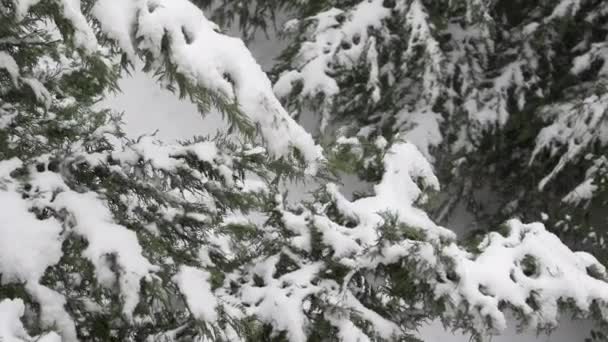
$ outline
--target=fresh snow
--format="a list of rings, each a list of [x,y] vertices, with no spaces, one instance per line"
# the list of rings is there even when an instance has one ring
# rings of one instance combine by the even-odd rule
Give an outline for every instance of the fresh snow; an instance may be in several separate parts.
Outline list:
[[[185,74],[191,81],[237,102],[242,112],[259,128],[268,150],[275,157],[288,156],[291,146],[300,150],[308,165],[308,173],[315,174],[319,164],[323,159],[321,147],[315,144],[311,136],[289,116],[273,93],[271,84],[268,78],[242,41],[219,33],[216,25],[205,18],[201,10],[186,0],[130,0],[121,2],[118,6],[119,16],[113,15],[117,9],[115,0],[101,0],[96,3],[93,14],[100,23],[102,28],[112,38],[128,53],[148,51],[160,62],[164,59],[161,44],[165,36],[170,38],[170,53],[168,57],[177,67],[178,72]],[[141,41],[137,46],[134,42],[133,35]],[[132,33],[132,27],[137,27],[137,32]]]
[[[0,51],[0,68],[5,69],[8,73],[14,84],[15,82],[16,85],[19,74],[19,68],[16,62],[12,56],[7,53],[3,51]]]
[[[313,41],[304,42],[296,58],[294,68],[282,74],[274,86],[275,93],[280,97],[287,97],[297,82],[302,82],[303,88],[301,96],[311,98],[323,93],[328,104],[332,102],[332,97],[339,93],[340,89],[335,79],[327,75],[332,63],[336,62],[350,67],[353,61],[357,61],[367,50],[367,57],[372,67],[370,86],[375,89],[376,98],[380,96],[379,91],[376,87],[377,77],[377,69],[375,69],[375,53],[373,47],[368,46],[368,28],[379,28],[383,19],[390,15],[390,10],[382,6],[383,0],[362,1],[350,12],[346,13],[340,9],[334,8],[302,20],[315,22],[315,37]],[[322,131],[328,126],[329,111],[324,111],[321,126]],[[350,44],[348,49],[341,48],[342,42]],[[346,18],[342,25],[338,20],[341,15]],[[354,37],[358,37],[359,43],[353,42]]]
[[[217,307],[217,300],[212,291],[209,282],[210,274],[206,271],[192,267],[186,266],[181,266],[179,272],[175,275],[173,279],[178,285],[180,290],[186,298],[186,302],[190,311],[195,318],[202,321],[213,323],[217,320],[216,305]]]
[[[34,340],[38,342],[62,342],[61,337],[53,332],[48,333],[37,337],[34,339],[27,334],[20,319],[23,317],[25,310],[24,302],[20,299],[4,299],[0,301],[0,341],[5,342],[26,342]]]
[[[16,192],[0,191],[0,203],[2,203],[2,210],[0,210],[0,236],[4,237],[0,239],[0,270],[2,270],[2,280],[4,284],[12,282],[37,282],[44,273],[47,267],[58,262],[62,254],[61,246],[62,242],[61,232],[63,227],[54,219],[38,220],[34,214],[30,212],[28,203]],[[25,249],[29,253],[22,253]]]
[[[541,223],[524,224],[517,220],[511,220],[506,224],[509,230],[506,236],[492,231],[480,244],[482,251],[479,255],[472,255],[460,249],[454,244],[447,246],[444,251],[455,263],[455,270],[460,278],[457,284],[438,284],[436,293],[449,297],[456,308],[463,300],[477,308],[481,316],[473,323],[481,325],[485,316],[491,317],[497,331],[506,329],[506,315],[498,309],[500,301],[504,301],[521,310],[532,322],[532,326],[557,326],[559,316],[558,309],[560,300],[571,299],[575,307],[585,312],[589,311],[594,298],[608,298],[608,285],[600,278],[606,275],[605,268],[590,255],[582,252],[573,252],[554,235],[546,230]],[[525,274],[523,262],[532,263],[531,274]],[[598,274],[599,279],[589,276],[590,268]],[[530,306],[535,302],[536,308]]]
[[[424,186],[434,190],[439,190],[439,183],[433,172],[430,164],[416,147],[410,143],[399,143],[392,146],[387,153],[384,162],[385,171],[381,182],[374,186],[375,196],[365,197],[353,202],[346,200],[334,184],[328,184],[328,192],[333,195],[340,209],[350,216],[358,220],[359,226],[344,231],[354,235],[352,237],[372,246],[378,238],[376,229],[384,220],[380,214],[385,213],[395,214],[405,223],[412,227],[420,227],[428,236],[432,240],[437,240],[442,237],[447,238],[456,238],[452,232],[435,224],[422,209],[417,208],[414,204],[420,198],[423,189],[418,188],[417,180]]]
[[[130,318],[139,300],[140,280],[156,269],[142,254],[142,248],[135,233],[127,228],[114,223],[110,211],[100,200],[95,193],[78,193],[70,191],[64,191],[57,196],[55,203],[58,208],[64,208],[72,214],[75,222],[73,228],[76,233],[86,238],[89,244],[83,254],[94,264],[98,280],[103,284],[111,286],[116,279],[107,258],[108,255],[114,255],[120,269],[118,281],[124,302],[123,307],[123,314]]]

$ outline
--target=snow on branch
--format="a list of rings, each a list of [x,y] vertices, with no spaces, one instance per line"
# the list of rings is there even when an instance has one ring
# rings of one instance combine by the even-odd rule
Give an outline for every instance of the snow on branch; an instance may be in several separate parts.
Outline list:
[[[235,104],[238,111],[258,129],[270,153],[277,158],[290,155],[292,147],[298,149],[308,165],[308,173],[314,174],[323,158],[321,148],[315,144],[311,136],[289,116],[273,93],[270,81],[245,45],[240,39],[227,36],[219,32],[219,28],[205,17],[202,11],[187,0],[100,0],[95,2],[90,14],[96,19],[105,35],[115,41],[120,49],[133,61],[140,55],[151,58],[157,70],[168,63],[175,68],[169,72],[177,73],[179,80],[194,88],[193,93],[211,92],[210,98],[204,101],[216,104],[224,102],[224,106],[230,107]],[[98,41],[94,33],[91,22],[87,21],[79,0],[60,0],[61,14],[72,24],[74,44],[90,54],[99,50]],[[16,64],[3,52],[0,56],[0,68],[5,68],[14,79],[17,75]],[[37,1],[25,0],[15,0],[18,18],[22,18]],[[38,97],[45,94],[36,87],[32,87]],[[203,98],[206,94],[193,94]]]
[[[493,232],[488,234],[477,247],[478,251],[474,253],[467,252],[453,244],[446,247],[440,252],[451,261],[456,280],[438,284],[436,288],[437,295],[446,297],[451,308],[456,311],[462,310],[462,303],[474,323],[482,327],[488,317],[491,321],[491,327],[498,331],[504,330],[507,326],[505,311],[509,308],[520,314],[526,325],[540,329],[557,327],[560,309],[567,304],[571,304],[573,308],[587,314],[591,313],[594,305],[601,310],[602,315],[608,304],[608,286],[605,269],[592,255],[582,252],[573,252],[553,234],[547,231],[541,223],[523,224],[519,219],[506,222],[503,233]],[[603,321],[608,317],[602,316]]]
[[[337,81],[332,75],[332,70],[339,68],[352,69],[362,58],[370,68],[368,86],[372,91],[374,101],[378,101],[381,94],[377,83],[379,75],[375,39],[371,34],[370,30],[381,30],[382,19],[388,18],[391,12],[389,8],[383,7],[382,0],[372,1],[363,1],[349,11],[333,8],[308,18],[303,19],[302,22],[293,21],[288,23],[286,28],[300,24],[306,26],[312,26],[310,40],[302,43],[293,62],[280,76],[274,87],[275,91],[279,97],[286,98],[291,94],[297,84],[301,84],[301,91],[298,95],[309,99],[322,94],[325,98],[322,110],[324,114],[322,125],[323,130],[328,123],[332,98],[341,91]]]
[[[269,79],[241,40],[221,34],[217,26],[206,18],[201,10],[186,0],[130,0],[126,1],[108,0],[96,1],[92,13],[108,36],[116,40],[121,48],[134,60],[136,54],[151,55],[157,67],[168,62],[175,65],[177,73],[184,75],[187,81],[237,103],[240,110],[250,121],[258,127],[270,153],[276,157],[288,156],[291,147],[295,147],[300,151],[308,165],[308,173],[315,173],[319,162],[323,160],[321,148],[315,144],[310,135],[290,117],[274,95]]]

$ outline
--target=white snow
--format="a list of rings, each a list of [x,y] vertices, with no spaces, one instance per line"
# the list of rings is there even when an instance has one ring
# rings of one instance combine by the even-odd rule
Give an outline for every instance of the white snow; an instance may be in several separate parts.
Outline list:
[[[55,182],[52,178],[44,177],[34,177],[31,182],[32,188],[36,188],[40,195],[39,199],[27,200],[17,193],[14,184],[10,182],[9,176],[12,171],[22,166],[21,160],[12,159],[0,162],[0,205],[4,208],[0,212],[0,243],[0,272],[3,284],[12,283],[23,283],[27,291],[41,307],[41,319],[42,327],[49,328],[57,328],[66,342],[77,341],[74,323],[64,309],[65,300],[63,296],[40,284],[39,281],[48,267],[58,263],[62,255],[63,227],[55,218],[39,219],[29,210],[38,201],[42,201],[49,191],[54,190]],[[51,342],[58,339],[50,334],[43,338]],[[0,337],[4,334],[0,330]]]
[[[589,268],[605,278],[605,270],[591,255],[571,251],[541,225],[510,221],[507,237],[491,232],[481,244],[477,254],[466,252],[454,243],[454,234],[435,224],[416,204],[424,199],[423,188],[438,190],[439,184],[427,159],[428,147],[442,142],[438,131],[439,117],[426,110],[402,113],[409,118],[403,122],[412,126],[405,136],[412,143],[398,143],[391,147],[384,161],[385,172],[373,195],[350,202],[331,184],[328,189],[340,211],[357,224],[350,229],[308,211],[296,215],[279,205],[284,227],[294,234],[282,253],[292,259],[299,269],[275,278],[279,255],[254,260],[243,273],[262,277],[265,287],[255,286],[250,278],[235,297],[221,299],[249,305],[243,310],[280,330],[285,330],[290,341],[305,341],[309,321],[303,311],[310,307],[309,296],[316,295],[336,307],[326,317],[344,340],[369,340],[362,330],[353,325],[348,313],[355,312],[379,335],[388,339],[401,332],[397,325],[360,303],[349,288],[327,280],[315,282],[324,265],[299,258],[292,250],[311,252],[310,224],[314,224],[322,235],[322,243],[333,248],[332,257],[353,270],[344,279],[346,285],[356,270],[394,263],[405,257],[419,258],[421,264],[437,267],[439,273],[452,266],[441,262],[448,257],[453,263],[458,280],[435,284],[437,296],[447,296],[455,311],[459,304],[468,303],[479,325],[489,316],[498,330],[504,329],[508,321],[497,305],[503,299],[534,318],[532,324],[557,324],[557,300],[570,298],[579,309],[587,311],[592,300],[608,301],[607,283],[589,276]],[[48,266],[57,262],[61,252],[62,226],[54,219],[39,220],[27,209],[45,199],[56,189],[62,190],[53,204],[55,210],[65,209],[72,217],[64,228],[87,238],[89,245],[84,255],[94,264],[99,281],[109,286],[118,281],[124,304],[123,312],[128,319],[139,300],[139,282],[158,269],[142,256],[142,248],[134,232],[114,222],[111,212],[97,194],[69,191],[58,174],[47,172],[37,173],[30,183],[43,193],[38,200],[26,200],[13,191],[9,173],[22,165],[18,158],[0,162],[0,202],[4,211],[0,213],[0,236],[11,236],[0,241],[0,271],[3,281],[25,281],[27,292],[42,306],[41,321],[47,328],[57,328],[66,342],[76,341],[74,324],[64,308],[66,302],[62,295],[39,284],[38,280]],[[250,119],[259,125],[272,156],[286,156],[290,147],[300,147],[310,165],[311,174],[323,155],[308,134],[295,124],[272,95],[267,78],[239,40],[220,35],[198,9],[183,0],[98,0],[92,12],[103,28],[132,58],[143,50],[153,51],[160,58],[160,42],[165,33],[171,38],[171,60],[194,81],[237,100]],[[145,137],[116,155],[122,161],[135,163],[141,158],[159,168],[172,171],[183,165],[178,157],[190,152],[202,161],[216,162],[221,156],[215,144],[203,142],[184,147],[160,144],[151,137]],[[193,317],[201,321],[215,322],[218,317],[217,307],[222,303],[209,285],[210,273],[204,269],[181,265],[173,280],[178,286]],[[332,9],[310,20],[318,20],[317,33],[338,46],[344,37],[336,32],[336,15],[348,14],[341,31],[350,35],[365,34],[365,26],[379,27],[381,19],[389,15],[378,0],[363,1],[349,13]],[[589,129],[581,124],[585,117],[563,105],[558,125],[547,129],[537,143],[537,153],[560,139],[582,137],[584,145],[606,136],[600,125],[588,137]],[[300,51],[305,59],[303,69],[285,74],[275,89],[283,95],[306,66],[312,67],[308,91],[338,92],[337,86],[326,73],[325,65],[313,59],[316,45]],[[0,338],[12,342],[30,341],[20,321],[25,309],[22,300],[3,299],[0,303]],[[378,228],[385,222],[380,212],[397,214],[398,221],[421,231],[425,240],[378,244]],[[61,0],[63,11],[76,27],[76,42],[91,51],[97,48],[90,29],[80,11],[80,1]],[[422,1],[413,0],[408,17],[415,29],[413,37],[432,37]],[[495,80],[493,91],[501,94],[513,84],[525,88],[519,65],[509,64]],[[469,108],[481,122],[505,122],[500,99],[477,108],[477,103],[471,103]],[[592,125],[605,116],[596,103],[605,99],[595,97],[584,101]],[[232,249],[227,236],[211,236],[210,245],[231,257]],[[434,74],[440,69],[429,69],[424,73],[427,96],[437,96]],[[11,56],[0,53],[0,66],[12,76],[20,72]],[[368,51],[367,60],[370,64],[370,87],[374,87],[378,72],[373,49]],[[579,201],[596,189],[589,178],[575,190]],[[436,57],[434,68],[439,68],[441,58],[432,39],[423,39],[428,53]],[[534,275],[523,274],[522,265],[525,257],[531,257],[537,266]],[[266,186],[256,179],[243,183],[243,191],[260,191]],[[213,266],[207,249],[203,248],[198,255],[203,266]],[[222,163],[218,168],[231,187],[232,170]],[[37,0],[15,0],[21,14]],[[51,333],[35,338],[45,342],[59,342],[60,336]],[[40,101],[46,98],[43,88],[36,84],[30,86]],[[577,8],[579,1],[569,0],[560,2],[557,8]],[[119,272],[115,275],[106,255],[115,255]],[[233,222],[251,223],[250,217],[234,213]],[[575,157],[582,149],[577,144],[569,147],[568,158]],[[362,50],[362,44],[337,57],[343,58]],[[533,295],[539,305],[538,311],[531,307],[526,299]],[[586,57],[581,57],[572,71],[583,70]],[[187,213],[189,217],[202,221],[209,219],[197,213]],[[253,148],[244,154],[265,153],[265,148]],[[143,37],[143,45],[135,46],[133,36]],[[341,143],[357,145],[356,139],[342,139]],[[563,130],[572,119],[576,123],[571,131]],[[318,60],[329,61],[330,56],[321,56]],[[27,258],[17,248],[28,250]],[[377,140],[382,149],[387,141]],[[558,164],[553,175],[564,165]]]
[[[92,27],[91,27],[81,9],[81,4],[80,0],[60,0],[60,6],[63,7],[63,16],[70,21],[74,29],[74,41],[77,46],[86,50],[87,52],[92,53],[96,52],[98,48],[97,39]],[[25,0],[30,1],[32,0]]]
[[[321,263],[317,263],[302,265],[297,271],[288,273],[277,279],[273,277],[280,255],[274,255],[261,260],[257,260],[251,271],[264,280],[265,286],[261,287],[251,284],[247,284],[242,287],[240,295],[241,301],[250,305],[249,313],[255,315],[260,319],[271,324],[278,331],[285,331],[290,342],[305,342],[307,337],[305,330],[308,320],[303,311],[307,297],[320,289],[310,283],[322,267]]]
[[[573,61],[573,65],[571,71],[574,75],[578,75],[584,71],[588,70],[592,66],[592,62],[603,59],[604,63],[597,75],[604,76],[608,75],[608,66],[606,66],[606,61],[608,61],[608,43],[604,42],[600,42],[592,44],[590,49],[583,54],[576,57]]]
[[[433,172],[430,164],[412,143],[397,143],[392,146],[386,154],[384,163],[385,171],[381,182],[374,186],[374,196],[364,197],[351,203],[342,196],[334,185],[328,185],[328,190],[334,197],[341,211],[356,219],[358,223],[357,227],[345,230],[346,233],[368,245],[373,245],[378,237],[376,229],[384,220],[380,214],[385,212],[397,215],[400,221],[412,227],[417,227],[425,232],[430,240],[435,240],[442,237],[450,239],[455,237],[452,232],[435,224],[422,209],[417,208],[414,204],[420,198],[422,191],[415,181],[419,181],[423,186],[439,191],[439,183]],[[342,249],[333,242],[334,248]],[[329,229],[326,234],[331,234]]]
[[[1,182],[3,178],[5,178],[9,177],[10,173],[19,168],[23,165],[22,161],[17,158],[11,158],[13,159],[5,160],[1,160],[0,163],[0,180]]]
[[[19,68],[16,62],[13,57],[6,52],[4,51],[0,51],[0,68],[6,70],[11,78],[14,84],[17,84],[17,80],[19,75]]]
[[[78,340],[76,332],[75,323],[65,309],[66,303],[64,296],[42,285],[32,283],[28,283],[26,287],[27,291],[31,294],[33,298],[41,307],[40,316],[40,322],[42,327],[49,329],[57,330],[61,334],[62,342],[77,342]]]
[[[14,5],[15,3],[15,7],[16,15],[18,20],[22,20],[27,14],[30,8],[40,2],[40,0],[13,0]]]
[[[427,160],[434,161],[434,159],[430,152],[430,147],[439,145],[443,140],[443,139],[439,126],[443,119],[439,113],[435,113],[432,109],[427,107],[418,109],[414,112],[404,109],[397,114],[397,125],[408,125],[404,128],[405,132],[403,138],[412,143],[420,150]]]
[[[552,13],[549,17],[549,20],[563,17],[567,15],[573,15],[577,13],[581,7],[582,3],[580,2],[583,0],[560,0],[555,7]]]
[[[199,160],[209,162],[211,164],[218,155],[218,150],[216,145],[212,142],[200,142],[187,147],[187,150],[192,152],[196,155]]]
[[[73,215],[75,232],[88,240],[88,246],[83,254],[94,264],[98,279],[102,284],[111,285],[114,280],[114,273],[108,263],[107,256],[114,255],[120,270],[118,282],[124,302],[123,307],[123,314],[129,319],[135,307],[139,301],[140,280],[156,269],[142,254],[142,248],[134,232],[113,222],[112,216],[108,208],[103,204],[95,193],[78,193],[71,191],[66,191],[59,194],[56,199],[55,204],[58,208],[63,208]]]
[[[43,274],[47,267],[58,262],[62,254],[61,248],[62,240],[61,233],[63,227],[54,219],[39,220],[29,210],[28,204],[15,192],[0,191],[0,202],[2,206],[0,213],[0,236],[4,237],[0,239],[0,268],[3,283],[37,281]],[[25,249],[29,253],[22,253]]]
[[[23,301],[20,299],[3,299],[0,303],[0,339],[4,342],[25,342],[29,337],[24,329],[20,319],[24,314],[25,307]]]
[[[302,44],[291,70],[287,71],[281,75],[275,84],[274,91],[280,97],[287,97],[292,90],[296,82],[302,82],[303,88],[301,96],[305,98],[313,98],[319,94],[324,94],[327,108],[331,104],[333,96],[337,95],[340,90],[336,80],[328,75],[331,63],[336,63],[347,68],[352,68],[354,62],[367,52],[366,57],[371,66],[369,86],[373,89],[373,96],[377,98],[381,95],[376,85],[378,70],[374,53],[375,49],[370,49],[368,28],[380,28],[382,21],[390,15],[390,9],[382,6],[383,0],[370,0],[357,3],[352,10],[347,12],[336,8],[331,8],[314,16],[302,19],[306,21],[312,21],[316,23],[313,39]],[[326,107],[323,111],[323,121],[321,125],[321,130],[325,130],[329,113]],[[341,48],[342,42],[346,42],[350,45],[348,49]],[[344,16],[345,20],[342,24],[337,20],[338,16]],[[356,35],[360,43],[354,44],[353,39]]]
[[[28,342],[34,340],[38,342],[62,342],[61,337],[54,332],[50,332],[33,338],[28,335],[23,326],[21,319],[25,312],[25,307],[23,301],[20,299],[4,299],[0,301],[0,341],[5,342]]]
[[[22,78],[21,80],[30,87],[36,98],[40,102],[48,109],[50,107],[52,98],[51,95],[44,85],[38,80],[34,78]]]
[[[457,282],[437,283],[436,294],[449,297],[455,308],[464,301],[477,308],[475,323],[482,327],[485,317],[490,317],[497,332],[506,329],[505,313],[498,309],[499,302],[503,300],[519,309],[531,319],[531,326],[555,326],[558,321],[558,301],[563,300],[571,300],[578,309],[588,313],[592,301],[598,298],[605,300],[608,296],[608,287],[603,280],[593,278],[588,273],[588,268],[594,268],[600,276],[605,276],[605,268],[591,255],[581,252],[573,252],[554,235],[546,230],[541,223],[524,224],[517,220],[512,220],[507,223],[509,235],[503,236],[495,232],[490,233],[480,244],[481,253],[475,256],[468,254],[454,244],[448,246],[442,251],[455,262],[454,269],[459,278]],[[527,262],[535,264],[532,274],[525,274],[523,264],[526,258],[530,258]],[[531,307],[528,298],[534,298],[537,308]]]
[[[129,57],[133,61],[137,60],[135,48],[131,40],[135,27],[137,8],[142,5],[143,1],[123,0],[104,0],[102,1],[96,1],[92,9],[91,13],[101,24],[104,31],[110,38],[115,40],[121,48]]]
[[[211,289],[209,282],[210,275],[207,271],[188,266],[181,266],[178,273],[174,276],[173,281],[176,282],[180,290],[184,296],[189,309],[193,316],[198,320],[212,323],[217,320],[217,313],[216,311],[217,301]]]
[[[562,199],[562,201],[567,203],[576,205],[583,201],[592,199],[594,193],[597,189],[597,185],[593,184],[595,179],[589,178],[579,185]]]

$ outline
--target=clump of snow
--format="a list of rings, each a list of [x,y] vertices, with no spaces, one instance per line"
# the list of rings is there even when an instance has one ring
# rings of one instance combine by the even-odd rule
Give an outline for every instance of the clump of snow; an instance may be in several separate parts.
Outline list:
[[[64,296],[42,285],[32,283],[28,283],[26,287],[28,291],[40,306],[40,315],[41,325],[46,328],[53,329],[57,329],[61,335],[63,342],[78,342],[75,323],[65,309],[66,303]]]
[[[531,321],[530,326],[547,327],[556,327],[559,316],[559,300],[571,300],[578,309],[588,313],[592,302],[597,299],[605,302],[608,297],[608,287],[604,279],[606,275],[605,269],[597,260],[587,253],[572,251],[560,241],[558,237],[547,231],[541,223],[524,224],[517,220],[511,220],[506,224],[509,230],[506,236],[492,231],[479,245],[481,253],[473,255],[452,244],[444,248],[443,253],[453,261],[455,274],[459,275],[456,281],[437,284],[436,293],[441,296],[446,296],[456,308],[464,301],[470,306],[476,308],[478,316],[475,323],[483,326],[483,320],[487,317],[491,318],[494,328],[499,332],[506,328],[505,314],[499,309],[501,300],[519,309]],[[602,279],[590,276],[588,272],[591,267]]]
[[[120,275],[118,280],[124,302],[123,307],[123,313],[127,317],[131,317],[133,311],[139,300],[140,280],[156,269],[142,254],[142,248],[134,232],[113,222],[112,216],[108,208],[103,204],[95,193],[78,193],[71,191],[66,191],[59,194],[56,199],[55,204],[58,208],[66,209],[74,218],[74,231],[88,240],[88,246],[83,254],[95,265],[97,277],[102,284],[111,285],[114,279],[114,273],[111,269],[106,259],[108,255],[114,255],[120,270]]]
[[[194,144],[187,147],[187,150],[195,154],[199,160],[204,161],[211,163],[218,155],[218,150],[216,145],[212,142],[206,141],[208,142],[199,142]]]
[[[21,319],[25,313],[25,306],[22,299],[3,299],[0,303],[0,341],[5,342],[27,342],[31,341],[44,342],[62,342],[62,338],[54,332],[50,332],[40,336],[30,337],[25,330],[21,321]],[[76,341],[75,337],[74,339],[67,339],[63,341]]]
[[[494,78],[492,88],[477,90],[473,90],[474,96],[469,96],[465,106],[470,118],[475,120],[485,127],[496,123],[502,126],[506,123],[509,117],[509,111],[508,107],[509,93],[514,87],[517,91],[514,95],[517,101],[518,106],[521,110],[525,104],[525,89],[531,88],[534,83],[537,79],[533,77],[528,80],[524,78],[524,69],[532,64],[528,61],[518,60],[507,65],[501,70],[501,74]]]
[[[18,87],[23,83],[31,89],[38,101],[45,105],[46,109],[50,106],[51,96],[49,92],[43,84],[37,79],[29,77],[23,77],[20,73],[19,66],[11,55],[4,51],[0,51],[0,69],[6,70],[14,85]]]
[[[63,227],[55,218],[39,219],[29,209],[35,204],[15,191],[15,184],[9,182],[0,187],[0,205],[4,208],[0,212],[0,243],[0,272],[3,284],[12,283],[24,283],[27,291],[41,306],[41,322],[43,327],[54,327],[58,328],[66,342],[77,341],[74,323],[64,309],[65,301],[63,296],[40,284],[39,281],[48,267],[58,263],[62,255]],[[10,173],[23,165],[19,159],[12,159],[0,162],[0,184],[9,181]],[[43,177],[39,179],[34,178],[31,184],[43,193],[52,189],[54,181]],[[51,341],[55,338],[48,334],[45,339]]]
[[[571,70],[572,74],[578,75],[587,70],[592,66],[592,62],[599,60],[604,61],[604,64],[598,72],[598,74],[603,76],[608,75],[608,67],[605,62],[608,61],[608,43],[603,42],[592,44],[590,49],[583,54],[574,58],[573,63]]]
[[[243,286],[240,293],[240,300],[250,306],[249,313],[258,317],[262,320],[271,324],[278,331],[285,331],[289,340],[293,342],[304,342],[308,339],[305,330],[308,320],[303,310],[306,306],[304,302],[308,296],[313,294],[320,289],[310,283],[322,267],[321,263],[317,263],[302,265],[297,271],[288,273],[278,278],[273,277],[280,255],[275,255],[261,260],[257,260],[251,271],[264,281],[265,287],[255,286],[252,282]]]
[[[61,233],[63,227],[53,218],[42,220],[37,219],[35,215],[29,211],[29,206],[17,192],[0,191],[0,202],[2,206],[0,213],[0,236],[4,237],[0,241],[0,269],[3,283],[32,281],[37,282],[49,266],[58,262],[62,254],[61,248],[62,240]],[[21,252],[24,250],[30,251],[26,254]]]
[[[560,0],[554,8],[553,12],[549,17],[549,19],[552,19],[564,17],[568,15],[573,15],[578,12],[582,5],[581,0]]]
[[[96,1],[91,11],[91,13],[101,24],[105,34],[117,42],[121,49],[128,55],[131,60],[136,60],[136,51],[131,39],[135,27],[137,8],[143,5],[144,1],[124,0],[106,0],[102,1]]]
[[[576,205],[583,201],[592,199],[594,193],[597,189],[597,185],[593,184],[595,180],[591,178],[586,180],[580,184],[563,198],[562,201],[568,203]]]
[[[452,232],[433,223],[426,213],[414,205],[423,193],[416,181],[430,189],[439,190],[439,182],[433,172],[430,164],[415,146],[410,143],[397,143],[392,146],[387,153],[384,160],[385,171],[381,182],[374,186],[374,196],[364,197],[351,203],[342,196],[334,185],[328,185],[328,192],[333,195],[340,209],[358,221],[358,227],[346,230],[355,237],[369,245],[373,245],[378,237],[376,229],[384,220],[380,214],[386,212],[397,215],[401,221],[412,227],[418,227],[426,232],[432,240],[442,238],[455,238]]]
[[[383,0],[361,1],[348,12],[336,8],[332,8],[311,17],[305,19],[301,22],[305,24],[315,22],[313,40],[304,42],[294,62],[293,68],[284,72],[275,83],[274,90],[279,97],[288,97],[296,83],[301,82],[303,87],[300,96],[312,98],[321,93],[326,97],[327,107],[331,103],[332,97],[339,93],[340,89],[335,79],[328,75],[330,66],[335,63],[349,68],[353,68],[353,62],[359,60],[364,54],[371,67],[369,86],[377,100],[380,96],[380,90],[377,85],[378,76],[377,53],[374,44],[370,44],[369,29],[381,27],[382,20],[390,16],[390,10],[382,5]],[[324,109],[323,114],[322,130],[326,128],[329,112]],[[349,48],[343,48],[344,44]]]
[[[6,70],[14,83],[15,83],[16,85],[19,74],[19,68],[16,62],[13,57],[6,52],[4,51],[0,51],[0,68]]]
[[[403,126],[405,130],[403,138],[412,143],[418,148],[429,161],[434,161],[434,157],[430,154],[430,147],[439,145],[443,140],[439,125],[443,120],[440,114],[435,112],[430,107],[425,107],[412,112],[407,109],[401,110],[398,115],[397,125]]]
[[[93,29],[87,20],[81,9],[81,0],[61,0],[60,5],[63,10],[63,16],[71,23],[74,30],[73,32],[75,45],[86,50],[87,52],[92,53],[96,52],[98,48],[97,40]]]
[[[23,301],[20,299],[3,299],[0,303],[0,340],[7,342],[25,342],[29,337],[24,329],[20,319],[24,314],[25,307]]]
[[[76,46],[84,49],[90,53],[96,52],[98,48],[97,40],[93,30],[82,11],[80,0],[58,0],[57,3],[61,11],[64,18],[67,19],[72,26],[73,30],[73,38]],[[26,16],[30,8],[40,2],[40,0],[13,0],[15,7],[15,11],[16,19],[21,20]]]
[[[23,162],[17,158],[12,158],[12,159],[0,161],[0,180],[1,182],[3,178],[8,178],[11,172],[19,168],[23,165]]]
[[[15,6],[16,15],[18,20],[22,20],[26,15],[30,8],[31,7],[37,4],[41,0],[13,0],[13,2]]]
[[[0,341],[5,342],[26,342],[34,340],[38,342],[62,342],[60,336],[53,332],[47,333],[43,335],[33,338],[28,335],[23,326],[21,319],[25,312],[25,307],[23,301],[20,299],[4,299],[0,301]]]
[[[29,86],[38,101],[43,104],[47,109],[50,107],[52,99],[51,95],[44,85],[38,80],[34,78],[22,78],[22,81]]]
[[[189,266],[181,266],[178,273],[174,276],[173,281],[176,282],[180,290],[184,296],[189,309],[193,316],[198,320],[212,323],[217,320],[217,313],[216,311],[217,301],[211,289],[209,282],[210,275],[209,272]]]

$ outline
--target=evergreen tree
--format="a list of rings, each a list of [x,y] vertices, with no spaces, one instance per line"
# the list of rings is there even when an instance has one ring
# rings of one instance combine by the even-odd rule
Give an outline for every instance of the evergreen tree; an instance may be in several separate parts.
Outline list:
[[[294,116],[320,114],[320,136],[327,141],[336,141],[341,136],[368,139],[383,135],[390,143],[397,135],[413,143],[433,162],[442,184],[450,184],[432,210],[433,216],[445,224],[458,206],[466,206],[466,211],[475,217],[474,226],[483,231],[513,216],[528,220],[543,220],[571,246],[592,251],[606,261],[605,243],[608,225],[605,215],[608,143],[606,75],[608,3],[597,0],[486,1],[482,0],[443,1],[410,0],[334,1],[254,1],[248,6],[239,6],[240,1],[218,1],[214,14],[219,20],[240,20],[240,26],[250,33],[256,27],[266,29],[274,16],[266,16],[267,11],[283,11],[291,18],[282,30],[289,44],[274,67],[275,91]]]
[[[573,251],[540,224],[510,220],[472,243],[460,246],[453,232],[436,224],[426,212],[440,186],[429,161],[431,149],[401,139],[417,142],[411,134],[394,135],[379,126],[360,138],[340,138],[324,152],[284,109],[273,94],[271,84],[240,40],[224,36],[196,7],[186,0],[48,0],[0,0],[0,301],[0,339],[8,341],[401,341],[416,340],[415,327],[435,318],[452,328],[470,332],[480,341],[506,328],[506,312],[514,312],[524,325],[541,330],[554,328],[562,310],[594,319],[601,325],[607,321],[608,279],[604,266],[588,253]],[[122,133],[120,116],[97,106],[99,99],[116,88],[116,79],[139,57],[163,85],[196,104],[203,115],[211,108],[218,108],[232,124],[233,132],[168,144],[146,135],[132,141]],[[351,201],[342,195],[328,170],[351,170],[374,184],[373,191]],[[311,177],[321,183],[312,200],[290,205],[280,184],[288,179]],[[436,70],[425,70],[428,89],[420,88],[429,113],[439,111],[435,101],[449,92],[434,92]],[[333,9],[318,16],[317,34],[348,21]],[[380,26],[368,21],[370,34],[359,33],[368,62],[383,55],[370,52]],[[341,103],[337,82],[332,96],[316,98],[317,104],[354,108],[359,105]],[[370,99],[381,103],[385,89],[378,69],[378,83],[369,82]],[[428,18],[414,13],[407,21],[419,32],[418,41],[433,32],[414,22]],[[370,15],[379,2],[344,3]],[[324,10],[325,2],[297,2],[311,11]],[[285,79],[274,89],[298,101],[292,91],[284,92]],[[400,78],[394,96],[408,89]],[[438,47],[425,50],[431,57],[440,51]]]

